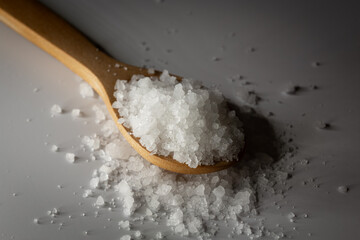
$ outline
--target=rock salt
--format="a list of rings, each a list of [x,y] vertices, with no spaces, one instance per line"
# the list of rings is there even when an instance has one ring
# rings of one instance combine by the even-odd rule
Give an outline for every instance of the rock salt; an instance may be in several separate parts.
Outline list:
[[[343,186],[339,186],[337,189],[338,192],[343,194],[347,193],[349,189],[347,188],[349,187],[345,186],[341,185]]]
[[[244,144],[244,136],[241,130],[241,123],[233,112],[228,111],[224,98],[218,90],[207,90],[189,80],[185,79],[180,83],[165,70],[160,77],[133,76],[131,82],[118,80],[115,87],[116,90],[114,94],[117,100],[112,106],[118,110],[121,117],[118,122],[131,129],[134,136],[140,138],[140,143],[153,153],[165,156],[171,155],[174,159],[193,168],[199,165],[211,165],[218,161],[231,161],[236,159]]]
[[[77,118],[75,117],[80,117],[81,115],[81,111],[78,109],[73,109],[71,113],[72,117]]]
[[[75,158],[76,158],[74,153],[66,153],[65,157],[68,162],[70,163],[74,163],[75,162]]]
[[[91,86],[87,83],[86,82],[82,82],[80,85],[80,94],[83,98],[94,97],[94,92]]]
[[[52,117],[56,116],[57,115],[62,113],[62,109],[59,105],[55,104],[51,107],[50,112]]]
[[[120,240],[131,240],[131,236],[129,235],[125,235],[121,237]]]
[[[98,198],[96,200],[95,205],[101,207],[103,207],[105,204],[105,202],[102,196],[98,196]]]
[[[57,147],[59,146],[53,145],[51,147],[51,151],[53,152],[57,152],[59,148]]]

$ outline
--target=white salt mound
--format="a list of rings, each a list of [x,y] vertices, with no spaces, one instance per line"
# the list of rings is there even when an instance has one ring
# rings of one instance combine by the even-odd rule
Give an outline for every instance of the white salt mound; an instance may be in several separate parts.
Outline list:
[[[234,111],[228,111],[224,98],[218,90],[211,90],[205,89],[189,80],[184,78],[180,83],[165,70],[160,77],[133,76],[131,81],[117,80],[114,96],[118,99],[112,106],[118,110],[121,117],[118,122],[131,129],[134,136],[140,138],[140,142],[146,149],[154,154],[166,156],[171,156],[176,160],[193,168],[199,165],[211,165],[218,161],[234,161],[244,146],[244,136],[241,130],[242,124],[236,116]]]

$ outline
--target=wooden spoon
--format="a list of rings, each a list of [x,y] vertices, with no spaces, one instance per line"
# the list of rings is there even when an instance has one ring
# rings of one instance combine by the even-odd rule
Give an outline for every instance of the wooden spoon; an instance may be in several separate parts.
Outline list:
[[[210,166],[200,166],[191,169],[188,165],[180,163],[169,157],[160,156],[152,154],[143,147],[135,137],[129,134],[131,131],[118,123],[119,115],[112,107],[112,103],[117,99],[113,96],[116,79],[129,80],[133,74],[141,74],[149,77],[148,70],[122,63],[112,58],[96,48],[87,38],[63,19],[43,5],[33,0],[0,0],[0,20],[24,37],[57,59],[91,85],[96,91],[106,104],[108,110],[120,131],[125,138],[136,151],[144,158],[148,161],[164,169],[174,172],[188,174],[200,174],[213,172],[222,170],[230,166],[235,162],[226,162],[222,161]],[[155,75],[160,74],[157,71]]]

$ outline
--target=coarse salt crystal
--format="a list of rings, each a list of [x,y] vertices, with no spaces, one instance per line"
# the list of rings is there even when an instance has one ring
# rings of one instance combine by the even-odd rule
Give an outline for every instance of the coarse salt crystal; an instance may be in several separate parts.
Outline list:
[[[125,235],[121,237],[120,240],[131,240],[131,236],[129,235]]]
[[[53,152],[57,152],[59,148],[58,147],[57,145],[52,145],[51,148],[52,153]]]
[[[76,158],[74,153],[66,153],[65,157],[68,162],[70,163],[74,163],[75,162],[75,158]]]
[[[83,98],[94,97],[94,92],[91,86],[87,83],[86,82],[82,82],[80,85],[80,94]]]
[[[348,188],[347,186],[341,185],[343,186],[339,186],[337,189],[338,192],[343,194],[347,193],[349,189]]]
[[[51,107],[50,112],[52,117],[54,117],[54,116],[62,113],[62,109],[59,105],[55,104]]]
[[[80,117],[81,115],[81,111],[78,109],[73,109],[71,113],[72,117],[77,118],[75,117]]]
[[[103,207],[105,204],[105,202],[102,196],[98,196],[98,198],[96,200],[95,205],[98,206]]]

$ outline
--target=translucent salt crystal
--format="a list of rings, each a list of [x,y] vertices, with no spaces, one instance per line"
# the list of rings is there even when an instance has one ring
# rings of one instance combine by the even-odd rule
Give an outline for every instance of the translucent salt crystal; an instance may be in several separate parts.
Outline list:
[[[127,159],[131,156],[136,154],[132,147],[131,147],[127,141],[122,141],[119,139],[115,139],[115,140],[107,144],[105,148],[105,151],[111,158],[116,159]]]
[[[347,186],[341,185],[343,186],[339,186],[337,189],[338,192],[343,194],[347,193],[349,189],[348,188]]]
[[[235,203],[239,205],[245,207],[243,206],[248,206],[250,204],[251,200],[251,192],[247,190],[242,190],[244,191],[240,191],[237,193],[236,194],[234,198]]]
[[[98,187],[99,185],[100,180],[99,179],[98,177],[95,177],[91,179],[90,182],[90,187],[94,189]]]
[[[128,230],[129,232],[130,228],[130,224],[129,221],[125,220],[126,221],[119,221],[118,224],[121,229]]]
[[[119,239],[122,240],[131,240],[131,236],[129,235],[124,235]]]
[[[200,185],[194,189],[195,194],[201,196],[205,195],[204,194],[204,192],[205,188],[204,185]]]
[[[159,240],[162,239],[163,239],[163,234],[161,232],[157,232],[155,235],[155,239]]]
[[[294,95],[298,93],[301,89],[301,87],[297,85],[290,85],[284,92],[284,94],[290,95]]]
[[[138,231],[133,232],[135,233],[133,234],[135,239],[141,239],[143,237],[140,231],[136,230]]]
[[[75,158],[76,158],[74,153],[66,153],[65,157],[68,162],[70,163],[74,163],[75,162]]]
[[[323,121],[319,121],[316,123],[316,127],[319,129],[329,129],[330,128],[330,124]]]
[[[80,117],[81,113],[82,112],[78,109],[73,109],[71,113],[72,117],[77,118],[75,117]]]
[[[183,222],[183,213],[180,209],[176,209],[170,216],[167,221],[167,224],[170,226],[177,226]]]
[[[38,218],[34,218],[33,221],[33,223],[38,224],[39,224],[39,219]]]
[[[50,112],[51,116],[53,117],[57,115],[62,113],[62,109],[59,105],[55,104],[51,107]]]
[[[80,95],[84,98],[90,97],[94,97],[94,92],[92,88],[88,83],[84,82],[83,81],[80,85]]]
[[[98,105],[94,105],[92,108],[92,109],[95,113],[96,117],[95,118],[95,123],[100,123],[106,119],[105,114],[105,113]]]
[[[103,207],[105,204],[105,202],[102,196],[98,196],[98,198],[96,200],[95,205],[98,206]]]
[[[82,143],[84,144],[93,151],[93,150],[97,150],[100,146],[100,139],[95,135],[91,137],[89,136],[84,136],[82,139]]]
[[[225,190],[224,187],[220,186],[217,187],[212,191],[214,195],[215,195],[217,199],[221,199],[225,194]]]
[[[156,192],[156,194],[162,195],[166,195],[169,194],[170,190],[171,192],[172,187],[169,185],[163,184],[159,186]]]
[[[124,180],[123,180],[115,187],[118,192],[119,192],[122,202],[122,204],[123,212],[125,216],[128,216],[132,214],[134,210],[134,204],[135,200],[134,200],[132,191],[128,183]]]
[[[219,182],[219,177],[218,176],[214,176],[213,178],[212,176],[211,183],[214,184],[215,184]]]
[[[34,88],[33,91],[35,93],[39,92],[39,88]]]
[[[296,215],[292,212],[290,212],[287,216],[290,222],[294,222]]]
[[[53,208],[52,210],[47,211],[47,214],[52,217],[55,217],[59,215],[60,213],[60,212],[57,208]]]
[[[53,152],[57,152],[59,148],[58,147],[57,145],[52,145],[51,148],[52,153]]]

